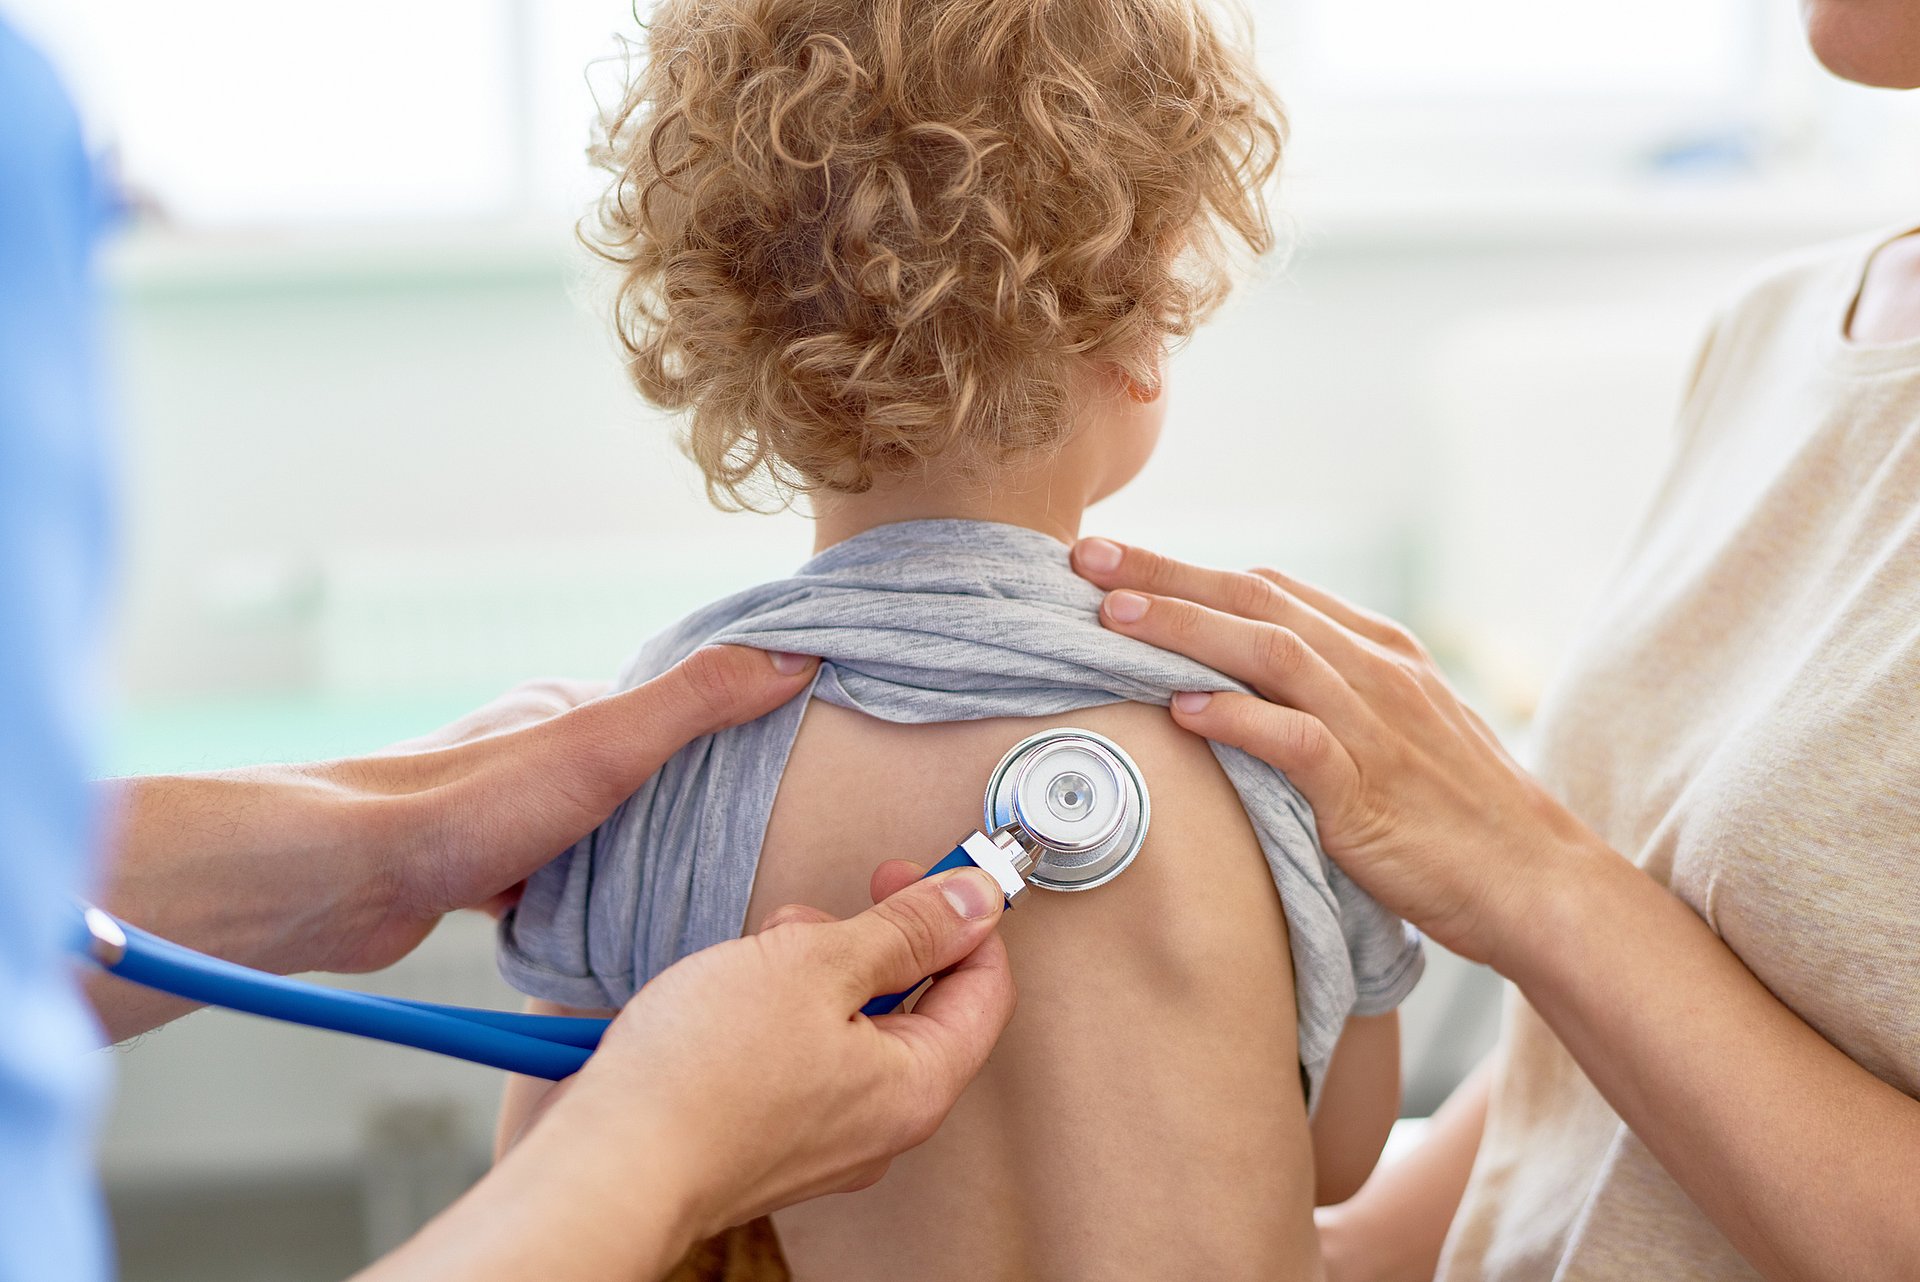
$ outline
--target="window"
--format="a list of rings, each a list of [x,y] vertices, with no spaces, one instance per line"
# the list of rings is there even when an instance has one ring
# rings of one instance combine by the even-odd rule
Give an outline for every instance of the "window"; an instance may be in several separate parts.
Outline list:
[[[1743,0],[1614,0],[1598,5],[1516,0],[1252,0],[1264,57],[1296,120],[1293,175],[1363,189],[1510,190],[1631,183],[1660,178],[1759,180],[1837,174],[1854,187],[1920,188],[1910,157],[1920,138],[1920,99],[1846,85],[1823,72],[1806,49],[1794,5]]]
[[[117,156],[130,188],[167,220],[194,226],[491,218],[580,206],[588,171],[584,156],[595,105],[587,71],[595,63],[602,94],[619,83],[617,34],[636,31],[632,7],[623,0],[338,0],[322,6],[263,5],[250,0],[43,0],[23,6],[30,26],[48,35],[100,136]]]
[[[1292,71],[1341,96],[1518,100],[1539,97],[1652,95],[1671,98],[1721,97],[1740,89],[1753,68],[1755,25],[1750,19],[1751,0],[1611,0],[1605,5],[1544,3],[1540,0],[1367,0],[1306,0],[1296,5],[1262,4],[1262,9],[1294,31],[1301,58]]]
[[[53,37],[103,138],[118,152],[130,182],[165,218],[193,227],[524,218],[560,223],[579,213],[597,183],[584,158],[596,105],[619,92],[621,38],[640,34],[633,0],[338,0],[323,6],[264,5],[247,0],[13,0],[10,8]],[[1833,172],[1895,188],[1920,184],[1920,169],[1898,163],[1920,143],[1920,102],[1842,85],[1813,66],[1787,0],[1613,0],[1599,5],[1520,0],[1248,0],[1265,60],[1297,123],[1290,174],[1388,194],[1408,187],[1476,191],[1635,180],[1657,171],[1731,174]]]

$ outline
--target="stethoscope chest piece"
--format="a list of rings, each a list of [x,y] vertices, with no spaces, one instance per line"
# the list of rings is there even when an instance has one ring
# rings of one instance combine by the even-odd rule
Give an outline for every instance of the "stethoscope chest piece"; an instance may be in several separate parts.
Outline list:
[[[1034,858],[1027,883],[1047,890],[1074,891],[1095,888],[1117,877],[1140,852],[1150,820],[1149,794],[1138,767],[1118,745],[1101,735],[1083,729],[1065,728],[1043,731],[1022,741],[1007,753],[989,778],[984,812],[989,831],[1011,831]]]

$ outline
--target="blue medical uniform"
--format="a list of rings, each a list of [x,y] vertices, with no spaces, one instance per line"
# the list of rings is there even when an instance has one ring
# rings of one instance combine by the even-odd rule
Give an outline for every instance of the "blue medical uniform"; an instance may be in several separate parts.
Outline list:
[[[72,929],[69,902],[86,884],[95,822],[86,785],[97,686],[95,661],[108,550],[102,432],[94,349],[97,307],[91,271],[93,247],[108,219],[109,201],[85,150],[74,109],[47,63],[0,20],[0,1282],[65,1282],[102,1279],[110,1272],[110,1246],[92,1172],[92,1129],[105,1084],[106,1064],[63,951]]]

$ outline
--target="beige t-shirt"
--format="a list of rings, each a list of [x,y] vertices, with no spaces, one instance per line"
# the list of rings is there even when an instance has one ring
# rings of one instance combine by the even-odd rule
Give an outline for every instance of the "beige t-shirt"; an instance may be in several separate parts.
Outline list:
[[[1920,340],[1868,348],[1844,340],[1845,319],[1878,236],[1798,257],[1759,280],[1715,326],[1682,415],[1682,443],[1657,500],[1541,713],[1541,776],[1564,803],[1701,915],[1772,992],[1855,1061],[1907,1094],[1920,1096]],[[1606,1104],[1535,1012],[1511,999],[1483,1143],[1439,1271],[1442,1278],[1571,1282],[1754,1278],[1756,1274]]]

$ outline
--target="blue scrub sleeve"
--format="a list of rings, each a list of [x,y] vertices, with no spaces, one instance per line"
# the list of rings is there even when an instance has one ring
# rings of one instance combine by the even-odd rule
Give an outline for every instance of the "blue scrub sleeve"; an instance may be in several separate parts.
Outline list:
[[[0,20],[0,1279],[42,1282],[93,1282],[110,1274],[110,1248],[92,1172],[92,1134],[105,1083],[106,1061],[64,955],[73,897],[85,888],[95,828],[88,788],[97,645],[107,546],[101,428],[93,348],[97,307],[91,275],[92,250],[107,218],[108,203],[84,148],[74,109],[45,60]]]

